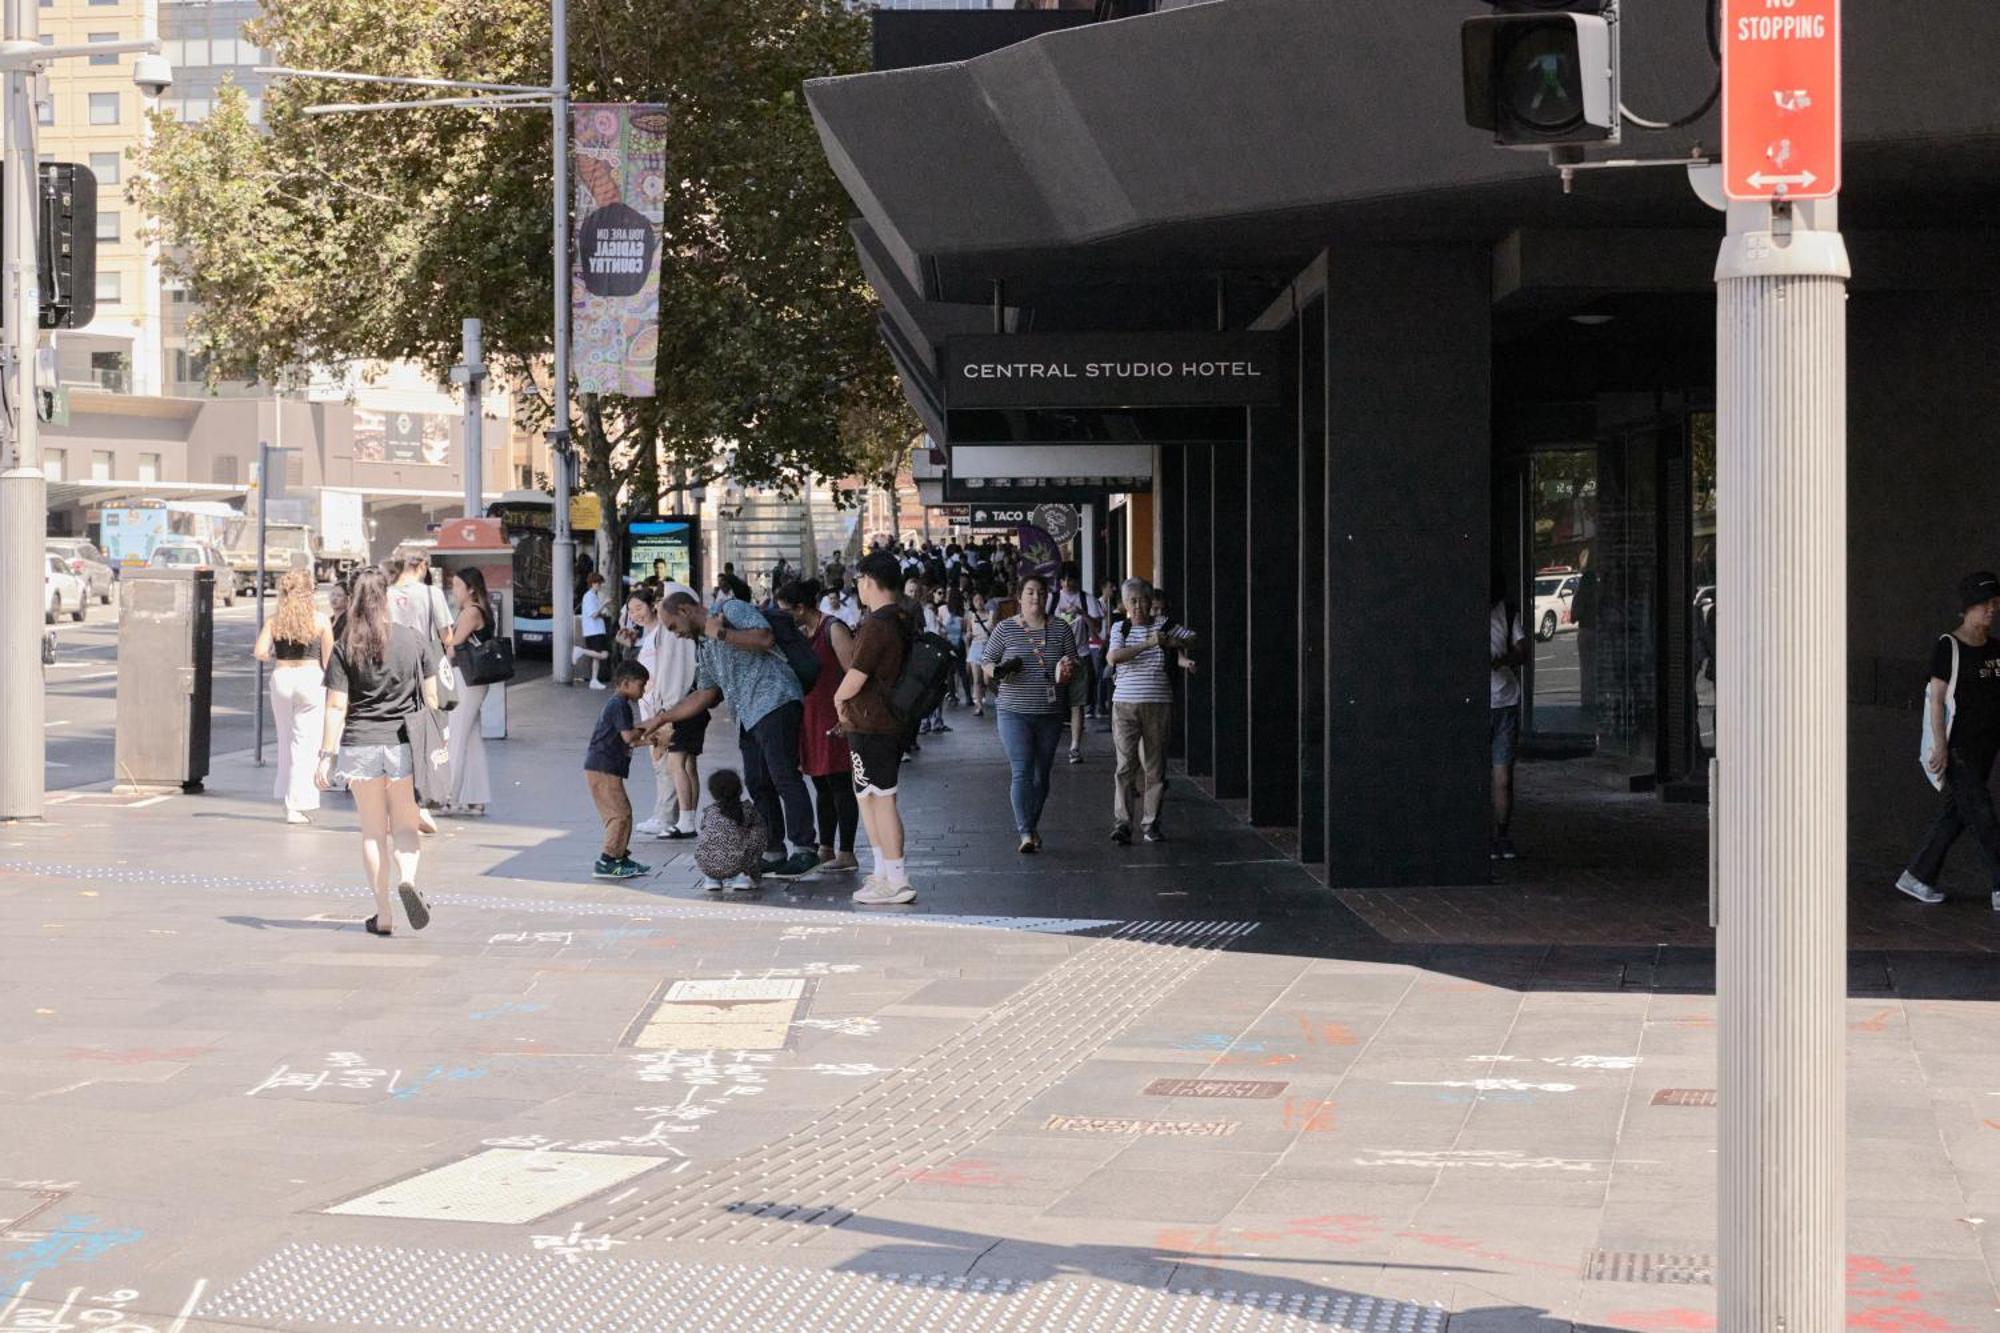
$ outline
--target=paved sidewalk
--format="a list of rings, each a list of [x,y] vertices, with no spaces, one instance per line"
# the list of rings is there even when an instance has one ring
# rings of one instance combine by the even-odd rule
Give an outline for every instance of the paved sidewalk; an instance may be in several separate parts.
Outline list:
[[[1168,844],[1111,846],[1106,737],[1080,768],[1059,764],[1041,858],[1013,852],[1002,758],[990,724],[957,714],[904,779],[920,900],[910,908],[854,909],[833,876],[748,900],[700,894],[684,856],[625,886],[589,881],[597,827],[577,768],[598,695],[538,683],[516,692],[514,739],[492,747],[497,798],[487,821],[450,821],[425,850],[433,927],[385,941],[365,937],[352,813],[339,801],[303,830],[278,821],[264,771],[225,765],[206,795],[146,803],[87,793],[55,806],[47,826],[0,830],[0,1331],[60,1325],[186,1330],[347,1328],[569,1330],[1179,1329],[1447,1333],[1713,1329],[1714,1007],[1703,937],[1540,943],[1469,916],[1449,939],[1399,935],[1391,895],[1332,895],[1184,782],[1170,796]],[[1988,1218],[2000,1219],[2000,1025],[1988,957],[1898,938],[1890,966],[1860,961],[1852,1004],[1850,1327],[1879,1330],[2000,1329]],[[1623,901],[1571,899],[1580,911],[1629,917]],[[1530,866],[1509,891],[1535,894]]]

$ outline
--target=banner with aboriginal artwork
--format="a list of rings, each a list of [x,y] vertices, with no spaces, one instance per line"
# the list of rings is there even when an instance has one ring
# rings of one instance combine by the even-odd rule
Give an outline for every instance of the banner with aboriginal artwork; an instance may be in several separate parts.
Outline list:
[[[647,104],[576,104],[572,109],[572,153],[576,228],[572,270],[572,370],[578,393],[611,393],[645,398],[654,395],[658,343],[660,237],[664,191],[666,108]]]

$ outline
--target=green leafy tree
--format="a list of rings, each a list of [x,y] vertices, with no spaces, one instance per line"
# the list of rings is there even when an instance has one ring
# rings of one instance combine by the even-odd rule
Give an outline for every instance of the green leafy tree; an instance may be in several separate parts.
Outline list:
[[[583,483],[611,514],[651,508],[664,483],[707,483],[721,448],[732,448],[740,481],[795,490],[806,476],[877,476],[915,430],[873,331],[872,305],[846,234],[847,202],[826,164],[801,95],[805,79],[866,68],[867,23],[838,0],[577,0],[570,9],[571,94],[579,102],[657,102],[668,108],[657,397],[587,396],[576,403],[574,426]],[[305,116],[316,102],[395,98],[396,88],[280,80],[265,93],[265,128],[252,125],[242,92],[226,87],[207,121],[186,126],[157,116],[128,188],[199,307],[189,331],[213,378],[273,379],[288,368],[363,360],[414,359],[442,378],[458,353],[461,318],[483,318],[488,357],[529,387],[547,425],[552,293],[550,117],[543,110],[426,110]],[[251,37],[285,65],[536,85],[549,80],[547,0],[268,0]]]

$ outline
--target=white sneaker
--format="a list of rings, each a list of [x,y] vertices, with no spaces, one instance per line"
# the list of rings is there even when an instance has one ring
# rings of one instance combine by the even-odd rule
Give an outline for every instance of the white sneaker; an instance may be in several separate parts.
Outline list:
[[[725,886],[723,880],[710,876],[705,876],[701,882],[701,887],[705,892],[718,893],[722,892]]]
[[[657,837],[663,833],[663,828],[657,821],[648,820],[635,824],[633,832]]]
[[[588,683],[591,690],[602,691],[607,688],[603,682],[595,678],[591,678]]]
[[[890,885],[886,880],[871,876],[852,896],[852,902],[873,905],[893,905],[904,904],[914,901],[917,896],[915,889],[907,883],[899,887]]]
[[[2000,913],[2000,891],[1997,891],[1992,894],[1992,908],[1996,913]]]
[[[589,650],[582,647],[572,647],[572,665],[580,663],[587,657],[591,655]]]
[[[745,893],[761,891],[762,887],[760,883],[753,881],[749,875],[743,874],[735,877],[728,881],[726,886],[730,892],[741,892]]]
[[[1925,904],[1936,904],[1945,901],[1945,895],[1934,887],[1919,880],[1906,869],[1899,877],[1894,886],[1898,890]],[[1995,909],[2000,911],[2000,894],[1995,894]]]

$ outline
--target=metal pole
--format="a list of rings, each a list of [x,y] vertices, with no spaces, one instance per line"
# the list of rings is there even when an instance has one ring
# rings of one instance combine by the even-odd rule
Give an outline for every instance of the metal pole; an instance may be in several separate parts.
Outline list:
[[[274,457],[282,459],[283,455],[266,442],[260,442],[258,472],[257,505],[257,553],[255,581],[255,611],[257,632],[260,637],[265,619],[265,592],[267,557],[267,527],[268,499],[271,488],[270,471]],[[264,691],[264,665],[261,660],[256,663],[256,691],[253,701],[253,712],[255,717],[254,760],[257,766],[263,765],[264,723],[263,695]],[[282,403],[274,397],[274,407],[281,420]]]
[[[5,429],[5,457],[0,463],[0,820],[37,819],[43,816],[45,789],[45,697],[40,655],[45,568],[44,543],[47,524],[46,483],[42,472],[33,382],[40,304],[35,232],[39,195],[31,69],[15,68],[6,75],[4,108],[0,108],[0,158],[0,328],[0,423]],[[8,43],[31,45],[37,41],[37,0],[6,0],[4,31]]]
[[[1080,506],[1079,561],[1080,583],[1082,591],[1088,597],[1096,594],[1097,588],[1096,516],[1099,507],[1093,503]]]
[[[567,0],[551,0],[552,41],[553,193],[554,326],[552,367],[554,419],[550,435],[554,493],[552,557],[552,665],[554,680],[567,686],[572,680],[575,546],[570,525],[570,339],[569,184],[569,99],[566,39]]]
[[[1719,804],[1719,1328],[1760,1333],[1817,1333],[1845,1322],[1845,1038],[1847,871],[1845,628],[1839,617],[1847,604],[1845,299],[1849,267],[1833,200],[1795,203],[1733,203],[1718,266],[1718,736],[1731,799]]]
[[[453,373],[464,385],[463,466],[464,498],[464,517],[473,518],[483,516],[483,438],[482,385],[487,372],[482,358],[482,324],[479,318],[465,318],[462,323],[462,363]]]

